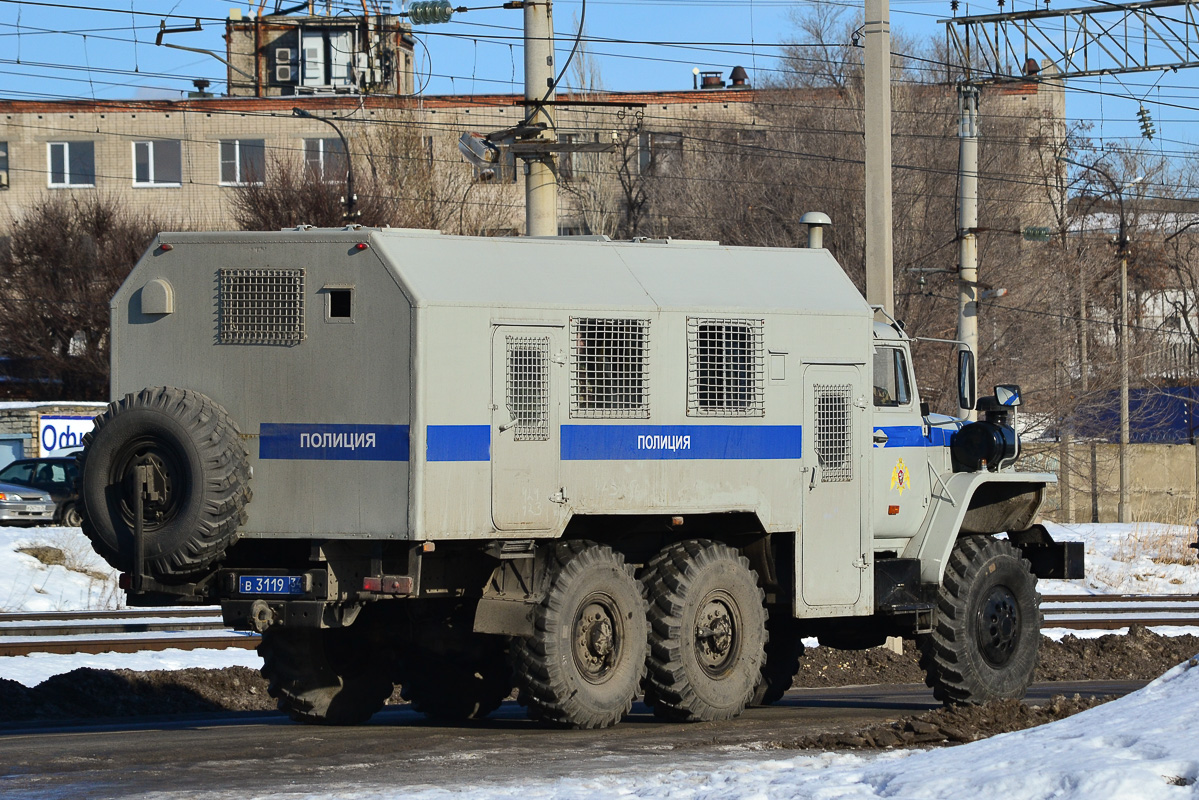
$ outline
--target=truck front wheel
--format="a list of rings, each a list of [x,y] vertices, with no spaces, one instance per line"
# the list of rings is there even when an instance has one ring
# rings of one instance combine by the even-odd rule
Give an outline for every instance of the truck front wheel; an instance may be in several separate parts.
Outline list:
[[[1035,670],[1039,653],[1041,616],[1035,578],[1015,547],[992,536],[960,536],[951,554],[937,602],[937,619],[932,632],[919,637],[921,664],[936,698],[947,704],[980,704],[991,700],[1023,697]]]
[[[728,546],[705,540],[689,540],[666,547],[647,564],[642,579],[649,597],[650,649],[645,697],[657,716],[678,721],[715,721],[736,717],[752,700],[759,682],[767,638],[764,594],[747,559]]]
[[[514,640],[515,675],[521,702],[527,705],[531,718],[585,729],[602,728],[617,724],[629,711],[646,669],[646,611],[641,589],[620,554],[605,546],[585,541],[566,541],[553,545],[549,589],[534,615],[534,636]]]

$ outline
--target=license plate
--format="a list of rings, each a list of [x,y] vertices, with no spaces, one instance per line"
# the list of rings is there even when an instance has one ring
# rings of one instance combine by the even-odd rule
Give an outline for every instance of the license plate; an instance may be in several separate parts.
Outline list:
[[[239,576],[239,592],[243,594],[294,595],[304,595],[304,581],[303,576],[244,576]]]

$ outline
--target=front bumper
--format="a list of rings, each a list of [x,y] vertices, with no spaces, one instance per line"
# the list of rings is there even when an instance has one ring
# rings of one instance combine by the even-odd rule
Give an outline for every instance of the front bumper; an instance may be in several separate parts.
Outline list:
[[[15,523],[24,524],[52,523],[55,518],[55,504],[51,502],[46,503],[30,501],[2,501],[0,505],[0,524],[11,524]]]

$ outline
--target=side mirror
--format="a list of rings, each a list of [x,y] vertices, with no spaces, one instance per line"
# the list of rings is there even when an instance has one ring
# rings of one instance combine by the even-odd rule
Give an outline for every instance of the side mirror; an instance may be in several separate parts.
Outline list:
[[[1001,406],[1006,406],[1013,407],[1021,405],[1020,387],[1017,385],[996,385],[994,388],[996,399]]]
[[[958,378],[959,408],[966,410],[973,410],[976,405],[976,377],[975,358],[973,352],[969,350],[960,350],[958,354]]]

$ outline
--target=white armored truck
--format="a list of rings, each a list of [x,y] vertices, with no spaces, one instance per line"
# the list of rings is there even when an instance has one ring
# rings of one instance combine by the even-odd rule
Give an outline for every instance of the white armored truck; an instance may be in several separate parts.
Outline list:
[[[432,231],[350,228],[258,233],[163,233],[112,300],[112,403],[100,417],[81,457],[84,528],[101,555],[122,571],[131,604],[220,604],[228,625],[262,633],[263,671],[281,708],[303,721],[342,724],[366,721],[399,684],[415,708],[437,718],[486,716],[516,687],[533,718],[587,729],[615,724],[641,696],[657,715],[674,720],[721,720],[780,697],[797,672],[805,635],[839,648],[871,648],[890,636],[915,637],[934,694],[948,703],[1022,696],[1037,661],[1040,619],[1035,576],[1080,577],[1082,555],[1076,546],[1054,543],[1035,520],[1050,474],[1015,472],[1017,387],[1003,386],[976,404],[984,419],[975,423],[929,413],[911,371],[911,341],[898,323],[882,323],[826,249],[732,248],[704,242],[448,237]],[[960,362],[961,407],[975,408],[972,355]]]

